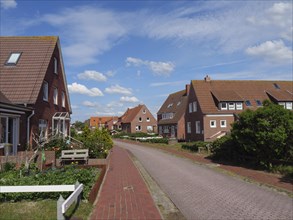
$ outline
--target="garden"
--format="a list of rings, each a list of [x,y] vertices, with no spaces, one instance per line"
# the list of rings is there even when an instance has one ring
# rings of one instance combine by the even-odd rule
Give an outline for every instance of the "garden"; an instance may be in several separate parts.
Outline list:
[[[73,162],[69,165],[58,167],[53,166],[47,169],[40,169],[36,163],[32,162],[27,166],[23,165],[20,167],[16,168],[15,164],[7,162],[3,166],[3,168],[0,172],[0,186],[22,186],[45,185],[75,185],[77,181],[83,185],[83,190],[80,203],[72,206],[64,215],[66,219],[74,218],[87,219],[91,212],[93,206],[89,201],[89,197],[93,188],[101,174],[101,168],[86,166],[80,166],[77,162]],[[31,193],[27,192],[25,193],[0,193],[0,219],[56,219],[57,207],[57,201],[60,195],[66,199],[72,192],[37,192]],[[74,136],[74,139],[83,142],[77,148],[89,149],[89,157],[97,159],[102,158],[106,158],[113,145],[109,132],[103,129],[90,130],[86,125],[83,130],[82,134]],[[61,151],[75,148],[67,139],[55,139],[44,145],[44,150],[54,150],[57,159],[61,156]]]

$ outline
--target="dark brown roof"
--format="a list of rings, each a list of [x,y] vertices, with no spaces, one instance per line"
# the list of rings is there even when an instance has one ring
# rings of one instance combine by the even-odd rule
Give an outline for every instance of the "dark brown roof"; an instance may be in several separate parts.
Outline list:
[[[230,90],[218,90],[214,91],[211,91],[214,96],[219,102],[224,101],[243,101],[242,97],[239,96],[236,91]]]
[[[51,58],[58,41],[58,37],[0,37],[0,89],[11,102],[15,104],[19,104],[24,103],[31,104],[35,103],[39,93]],[[5,65],[12,52],[20,52],[21,55],[16,65]]]
[[[158,121],[158,124],[169,124],[178,123],[178,122],[186,111],[188,96],[186,96],[186,90],[181,90],[181,91],[174,93],[170,94],[163,104],[159,110],[157,114],[170,113],[174,113],[174,115],[172,119],[162,119]]]
[[[145,105],[139,105],[133,108],[128,108],[124,114],[120,117],[121,122],[124,123],[131,123],[139,112],[140,112],[140,111],[144,106],[146,109]]]
[[[277,95],[274,93],[279,92],[276,94],[283,94],[287,91],[292,94],[293,86],[293,81],[256,81],[218,80],[205,81],[203,80],[192,80],[192,86],[195,91],[198,101],[199,106],[204,114],[211,113],[228,113],[231,111],[219,111],[212,94],[215,91],[220,91],[218,95],[221,102],[222,101],[231,99],[238,99],[240,96],[242,101],[250,100],[252,106],[248,108],[256,108],[257,106],[256,100],[263,101],[270,98],[268,95],[267,91],[274,91],[273,95]],[[274,84],[278,84],[280,89],[277,89]],[[244,103],[244,109],[248,107]],[[231,91],[233,91],[233,95],[230,95]],[[291,97],[290,101],[293,101],[292,96]],[[276,97],[279,98],[279,96]]]

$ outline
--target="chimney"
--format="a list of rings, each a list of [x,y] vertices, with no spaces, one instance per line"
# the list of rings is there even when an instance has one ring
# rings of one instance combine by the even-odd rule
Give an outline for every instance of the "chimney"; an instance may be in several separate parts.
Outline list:
[[[211,80],[210,76],[208,75],[206,75],[205,79],[204,77],[205,82],[210,82]]]
[[[186,84],[186,94],[188,97],[190,89],[190,84]]]

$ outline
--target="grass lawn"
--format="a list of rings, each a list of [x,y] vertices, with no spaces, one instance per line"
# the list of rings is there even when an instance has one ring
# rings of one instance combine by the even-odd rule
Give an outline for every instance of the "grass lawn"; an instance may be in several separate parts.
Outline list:
[[[33,220],[38,220],[43,219],[47,220],[52,219],[56,219],[57,213],[57,200],[41,200],[39,201],[24,201],[12,203],[13,202],[6,202],[0,203],[0,220],[28,220],[28,219]],[[75,205],[73,204],[70,208],[64,215],[69,218],[74,217],[80,219],[87,219],[92,210],[93,205],[87,202],[81,202],[79,206],[76,211],[74,211]]]

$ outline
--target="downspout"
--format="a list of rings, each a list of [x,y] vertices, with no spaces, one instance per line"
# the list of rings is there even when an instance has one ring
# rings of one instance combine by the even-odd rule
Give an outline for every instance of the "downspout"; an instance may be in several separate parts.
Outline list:
[[[27,145],[29,145],[29,141],[30,131],[30,121],[31,117],[35,114],[34,109],[31,114],[31,115],[28,116],[27,123]]]

